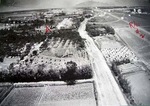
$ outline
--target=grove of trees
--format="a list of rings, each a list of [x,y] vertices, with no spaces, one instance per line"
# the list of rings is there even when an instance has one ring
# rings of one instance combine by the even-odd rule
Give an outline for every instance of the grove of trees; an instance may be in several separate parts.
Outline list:
[[[0,70],[0,82],[29,82],[46,81],[64,81],[68,83],[66,84],[74,84],[75,82],[75,80],[82,79],[88,79],[92,78],[93,75],[92,70],[90,66],[84,66],[79,69],[76,63],[72,61],[68,61],[66,65],[66,68],[56,69],[50,69],[46,71],[44,70],[45,66],[45,64],[39,64],[37,69],[36,70],[31,67],[27,65],[28,66],[23,66],[20,64],[19,68],[16,68],[15,66],[16,64],[14,63],[10,64],[9,69],[7,70]]]

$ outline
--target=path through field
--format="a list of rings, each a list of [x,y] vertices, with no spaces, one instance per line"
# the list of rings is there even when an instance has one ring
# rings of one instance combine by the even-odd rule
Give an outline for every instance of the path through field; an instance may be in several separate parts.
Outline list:
[[[81,24],[81,25],[78,30],[79,33],[82,38],[86,39],[85,43],[86,45],[86,49],[90,57],[91,63],[93,67],[94,74],[94,78],[96,83],[96,86],[98,94],[98,105],[101,106],[126,106],[128,105],[124,97],[111,72],[111,71],[106,63],[106,62],[102,54],[98,48],[95,44],[93,40],[87,33],[85,30],[88,19],[85,19]]]

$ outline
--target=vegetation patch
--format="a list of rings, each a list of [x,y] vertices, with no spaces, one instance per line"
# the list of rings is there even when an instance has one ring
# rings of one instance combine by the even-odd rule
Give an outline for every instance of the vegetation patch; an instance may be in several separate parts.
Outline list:
[[[111,26],[99,24],[93,24],[95,23],[91,24],[87,24],[86,26],[86,30],[89,34],[91,37],[100,36],[107,35],[105,34],[110,34],[114,35],[115,33],[115,31]]]
[[[78,67],[76,63],[71,61],[66,63],[66,68],[62,69],[49,69],[45,71],[45,67],[47,67],[43,64],[39,65],[38,66],[36,70],[29,66],[20,66],[17,68],[16,64],[12,63],[9,68],[9,70],[1,70],[0,73],[0,82],[29,82],[46,81],[65,81],[69,84],[75,82],[75,80],[80,79],[88,79],[92,78],[92,71],[91,67],[87,66],[82,67],[81,66],[79,70]]]
[[[115,63],[112,63],[112,65],[111,69],[115,76],[116,76],[119,83],[123,91],[129,100],[132,105],[135,105],[134,99],[133,99],[131,91],[131,87],[129,82],[120,72],[120,71],[117,66],[118,66],[118,61],[117,63],[113,62]]]

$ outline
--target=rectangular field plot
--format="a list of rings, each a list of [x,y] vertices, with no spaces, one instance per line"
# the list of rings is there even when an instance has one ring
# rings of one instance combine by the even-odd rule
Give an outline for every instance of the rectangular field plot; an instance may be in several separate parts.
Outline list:
[[[34,106],[35,102],[37,102],[39,98],[42,94],[43,88],[39,87],[27,87],[23,88],[14,88],[4,100],[1,105],[2,106]]]
[[[63,85],[47,86],[49,85],[42,87],[28,87],[18,88],[14,88],[10,93],[5,99],[2,103],[1,106],[96,106],[96,102],[94,92],[94,88],[93,83],[82,83],[84,84],[68,85]]]
[[[142,106],[149,106],[150,102],[150,88],[149,90],[150,86],[150,76],[146,74],[148,73],[144,72],[139,72],[137,73],[131,74],[126,76],[127,79],[130,83],[131,87],[131,91],[135,101],[137,104],[137,105],[142,104]]]

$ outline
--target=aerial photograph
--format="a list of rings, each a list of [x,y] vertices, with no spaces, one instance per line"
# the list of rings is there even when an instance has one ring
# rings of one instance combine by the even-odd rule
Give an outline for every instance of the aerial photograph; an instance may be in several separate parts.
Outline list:
[[[150,106],[150,0],[0,0],[0,106]]]

